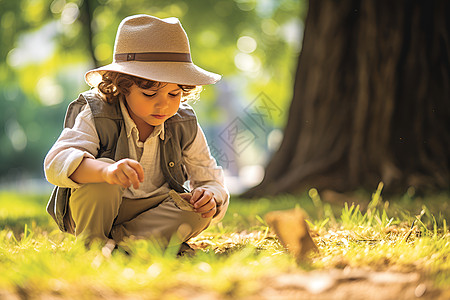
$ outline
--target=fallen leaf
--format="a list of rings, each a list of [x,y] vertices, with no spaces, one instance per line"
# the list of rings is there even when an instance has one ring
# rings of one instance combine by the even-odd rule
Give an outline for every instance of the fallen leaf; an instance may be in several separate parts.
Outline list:
[[[180,209],[186,211],[195,211],[194,206],[187,200],[182,196],[186,196],[191,194],[186,193],[179,195],[176,191],[172,190],[169,193],[169,195],[173,200],[176,206]]]
[[[275,232],[282,245],[295,257],[298,262],[303,260],[306,258],[306,254],[311,251],[318,251],[318,249],[311,237],[309,232],[309,228],[305,220],[305,213],[299,207],[292,210],[280,211],[275,211],[268,213],[265,217],[266,221]]]

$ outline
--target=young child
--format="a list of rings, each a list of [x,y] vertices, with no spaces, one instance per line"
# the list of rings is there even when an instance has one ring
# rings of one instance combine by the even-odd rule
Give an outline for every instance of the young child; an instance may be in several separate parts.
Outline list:
[[[208,72],[198,67],[191,62],[189,42],[186,34],[177,18],[161,19],[146,15],[136,15],[124,19],[119,26],[115,42],[113,63],[87,72],[86,81],[93,89],[83,93],[68,108],[62,133],[45,158],[44,165],[47,180],[57,186],[52,193],[47,209],[62,230],[86,238],[89,242],[98,239],[105,241],[113,239],[117,244],[127,237],[150,239],[156,239],[166,244],[174,237],[180,244],[197,235],[208,227],[212,219],[220,220],[227,210],[229,195],[224,183],[223,172],[211,155],[204,135],[197,121],[194,111],[184,102],[189,98],[197,97],[202,85],[212,84],[220,80],[220,75]],[[191,212],[174,202],[173,189],[192,205]],[[186,179],[192,191],[186,194]]]

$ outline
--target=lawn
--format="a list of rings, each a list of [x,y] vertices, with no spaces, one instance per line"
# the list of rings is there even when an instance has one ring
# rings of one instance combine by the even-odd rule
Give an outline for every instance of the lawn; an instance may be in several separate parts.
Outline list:
[[[450,194],[445,193],[424,197],[410,192],[401,197],[381,198],[379,189],[371,195],[362,191],[351,196],[335,195],[327,203],[315,189],[299,197],[289,195],[248,201],[233,197],[226,218],[189,242],[196,251],[194,256],[177,257],[175,247],[163,251],[150,241],[134,241],[129,244],[131,256],[119,250],[110,255],[102,253],[100,244],[88,250],[72,236],[60,233],[45,212],[46,195],[30,195],[0,191],[0,299],[99,299],[298,299],[409,299],[416,296],[425,299],[444,299],[450,296],[450,237],[447,221],[450,216]],[[312,237],[319,249],[319,253],[310,253],[308,259],[299,264],[286,252],[264,220],[264,215],[269,211],[291,209],[298,206],[306,211]]]

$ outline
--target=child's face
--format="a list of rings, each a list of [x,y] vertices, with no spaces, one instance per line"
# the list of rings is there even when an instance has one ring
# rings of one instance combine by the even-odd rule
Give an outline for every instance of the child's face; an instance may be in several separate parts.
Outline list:
[[[137,125],[138,125],[144,122],[152,126],[157,126],[165,122],[169,118],[173,116],[177,111],[179,107],[183,90],[176,84],[172,83],[168,83],[162,87],[146,89],[140,89],[137,85],[133,85],[129,90],[130,92],[126,97],[129,112],[131,117]]]

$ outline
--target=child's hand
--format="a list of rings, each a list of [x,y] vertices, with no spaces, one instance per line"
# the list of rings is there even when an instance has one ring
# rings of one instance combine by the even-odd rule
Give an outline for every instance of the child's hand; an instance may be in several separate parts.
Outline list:
[[[134,160],[130,159],[122,159],[106,167],[103,171],[103,177],[106,182],[110,184],[115,184],[120,185],[126,189],[132,185],[135,189],[139,188],[139,184],[144,181],[144,172],[142,167],[140,163]]]
[[[217,211],[217,205],[214,197],[214,193],[204,188],[197,188],[192,191],[192,196],[189,202],[194,205],[196,212],[201,213],[203,218],[213,217]]]

